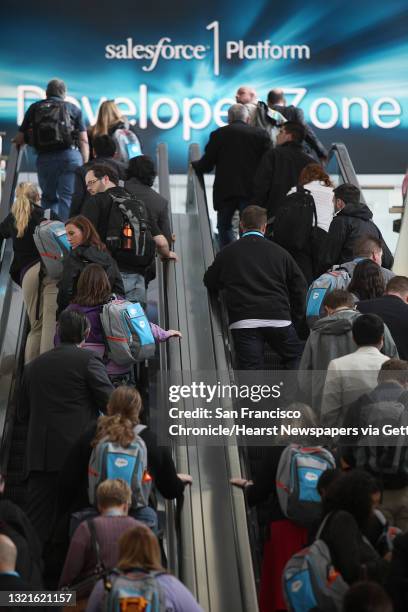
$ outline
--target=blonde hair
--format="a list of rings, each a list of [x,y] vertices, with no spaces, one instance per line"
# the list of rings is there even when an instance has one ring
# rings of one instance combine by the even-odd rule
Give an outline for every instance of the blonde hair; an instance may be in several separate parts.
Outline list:
[[[17,238],[21,238],[24,234],[27,228],[31,216],[32,206],[39,200],[40,196],[38,189],[35,185],[29,182],[23,182],[18,185],[15,193],[16,197],[11,209],[11,212],[15,219],[15,224],[17,231]]]
[[[96,494],[97,506],[103,509],[119,506],[125,504],[131,505],[132,492],[128,484],[123,479],[111,479],[101,482],[97,488]]]
[[[141,397],[137,389],[125,385],[121,385],[114,390],[107,405],[107,415],[99,417],[97,425],[97,430],[95,438],[92,443],[93,447],[97,445],[102,439],[107,437],[111,442],[115,442],[126,448],[134,441],[134,428],[139,422],[139,417],[142,410],[142,402]]]
[[[164,571],[161,562],[161,556],[158,541],[153,532],[145,525],[142,524],[124,532],[120,537],[118,542],[119,552],[119,559],[117,567],[123,571],[135,568],[139,568],[150,571]]]
[[[118,107],[113,100],[108,100],[104,102],[100,106],[96,123],[92,129],[92,137],[108,134],[110,127],[119,121],[123,121],[124,119],[123,115]]]

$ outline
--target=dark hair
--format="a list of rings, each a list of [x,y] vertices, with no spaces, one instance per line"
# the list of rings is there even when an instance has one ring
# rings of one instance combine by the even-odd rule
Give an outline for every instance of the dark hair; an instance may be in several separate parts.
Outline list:
[[[355,319],[352,326],[352,332],[353,338],[357,346],[374,346],[379,344],[384,335],[384,324],[382,319],[376,314],[362,314]]]
[[[328,488],[322,501],[323,505],[323,515],[341,510],[348,512],[354,517],[360,529],[364,529],[370,517],[373,503],[371,497],[373,492],[379,489],[373,477],[365,471],[356,469],[351,471],[342,473]]]
[[[306,134],[305,127],[301,123],[292,121],[288,121],[281,125],[281,130],[285,130],[286,133],[292,135],[292,141],[298,143],[302,143],[304,139]]]
[[[55,96],[65,98],[67,90],[65,83],[60,79],[55,79],[50,80],[47,85],[46,92],[47,97]]]
[[[64,310],[60,315],[58,319],[58,332],[62,343],[79,344],[85,340],[87,332],[91,327],[88,318],[83,313],[73,310]]]
[[[303,186],[313,181],[318,181],[323,182],[325,186],[329,187],[333,187],[333,184],[329,176],[325,171],[321,165],[317,163],[310,163],[305,166],[302,170],[299,177],[298,183]]]
[[[334,189],[334,193],[335,197],[342,200],[347,203],[359,204],[361,195],[360,189],[356,186],[352,184],[348,183],[343,183]]]
[[[345,595],[343,603],[343,612],[393,612],[393,607],[390,598],[386,592],[378,583],[374,582],[365,581],[363,582],[358,582],[352,585]]]
[[[383,363],[379,371],[378,376],[378,383],[393,382],[391,381],[397,382],[402,385],[408,384],[408,361],[397,359],[390,359]]]
[[[99,135],[95,136],[92,140],[92,146],[97,157],[113,157],[115,154],[117,149],[115,140],[109,135],[105,134],[106,135]],[[90,170],[94,170],[94,168],[95,164],[88,169]],[[99,167],[103,164],[98,164]]]
[[[323,306],[326,306],[331,309],[336,309],[342,307],[354,308],[355,301],[353,296],[349,291],[342,289],[336,289],[331,292],[327,293],[323,301]]]
[[[128,163],[127,174],[126,172],[127,179],[134,177],[138,179],[141,183],[151,187],[153,184],[156,176],[156,172],[153,160],[149,156],[142,155],[131,158]]]
[[[353,246],[353,253],[354,257],[363,257],[370,258],[373,252],[379,252],[383,250],[382,244],[380,240],[372,236],[367,235],[359,238],[354,241]]]
[[[382,296],[385,290],[385,283],[383,274],[380,266],[370,259],[364,259],[355,266],[351,282],[348,287],[348,291],[356,295],[361,300],[366,300]]]
[[[329,487],[342,473],[339,469],[335,468],[336,469],[328,469],[322,472],[321,476],[319,478],[317,485],[317,490],[321,497],[324,497],[326,491]]]
[[[110,181],[116,185],[118,185],[119,181],[119,177],[116,171],[112,167],[107,164],[100,164],[96,163],[89,168],[88,172],[93,171],[95,178],[99,179],[104,177],[104,175],[108,177]]]
[[[107,251],[105,244],[102,242],[98,233],[94,226],[88,218],[82,215],[78,215],[69,219],[65,222],[65,226],[71,224],[78,228],[83,234],[83,239],[82,244],[87,245],[92,245],[100,251]]]
[[[268,92],[267,99],[267,103],[268,105],[272,105],[282,103],[284,102],[284,94],[282,89],[273,89]]]
[[[256,205],[251,205],[246,207],[243,211],[241,215],[241,224],[245,230],[259,230],[262,226],[266,224],[267,220],[267,213],[266,209]]]
[[[79,277],[76,290],[76,295],[72,302],[82,306],[94,306],[104,304],[108,301],[111,295],[111,285],[108,277],[103,267],[95,263],[90,263],[82,271]]]
[[[386,287],[386,292],[388,293],[390,292],[404,295],[408,293],[408,277],[404,276],[395,276],[389,280]]]

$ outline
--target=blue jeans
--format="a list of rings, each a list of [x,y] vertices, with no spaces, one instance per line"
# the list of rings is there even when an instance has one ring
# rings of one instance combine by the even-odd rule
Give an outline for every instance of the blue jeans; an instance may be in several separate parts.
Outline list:
[[[158,519],[156,511],[150,506],[146,506],[135,510],[131,509],[129,512],[129,515],[145,524],[156,534],[158,533]]]
[[[303,352],[304,344],[299,338],[293,324],[285,327],[264,327],[245,329],[233,329],[232,333],[238,364],[238,369],[243,370],[265,370],[264,355],[265,341],[281,357],[284,369],[297,369]]]
[[[74,188],[75,172],[76,168],[82,165],[83,161],[79,150],[69,148],[63,150],[44,153],[39,153],[37,159],[37,167],[38,179],[42,194],[42,205],[45,209],[50,208],[64,221],[68,219],[71,200]]]
[[[132,273],[121,272],[121,276],[123,281],[125,292],[124,298],[131,302],[140,302],[143,307],[147,306],[146,305],[146,292],[145,281],[144,276],[140,274]]]
[[[221,208],[217,212],[217,219],[218,239],[220,248],[222,248],[235,240],[234,233],[232,229],[232,219],[236,210],[239,210],[240,214],[249,204],[249,201],[237,198],[234,198],[223,203]]]

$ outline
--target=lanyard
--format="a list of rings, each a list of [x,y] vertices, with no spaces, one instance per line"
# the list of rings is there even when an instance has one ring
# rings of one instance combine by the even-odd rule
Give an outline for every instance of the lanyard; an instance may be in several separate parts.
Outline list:
[[[248,231],[242,234],[241,237],[241,238],[245,237],[249,235],[254,235],[259,236],[263,238],[264,238],[264,234],[262,234],[262,232],[253,230],[255,231]]]

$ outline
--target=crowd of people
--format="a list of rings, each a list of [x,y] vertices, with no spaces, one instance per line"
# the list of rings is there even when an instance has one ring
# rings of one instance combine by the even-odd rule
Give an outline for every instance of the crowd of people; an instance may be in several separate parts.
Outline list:
[[[156,255],[177,265],[167,201],[152,188],[156,172],[152,160],[141,153],[142,140],[112,100],[102,103],[95,126],[86,130],[79,109],[64,100],[67,88],[61,80],[49,82],[46,99],[29,106],[15,141],[30,144],[36,149],[40,190],[30,182],[18,185],[10,213],[0,224],[0,237],[13,239],[14,259],[9,274],[20,287],[30,323],[17,417],[28,425],[25,472],[28,499],[25,512],[4,498],[4,481],[0,482],[0,577],[2,590],[32,589],[44,586],[75,588],[78,600],[77,609],[100,610],[126,589],[144,598],[155,596],[167,610],[193,611],[201,609],[187,589],[166,571],[152,486],[166,499],[179,499],[192,480],[188,474],[178,474],[169,449],[158,444],[157,433],[143,422],[137,363],[154,354],[155,343],[181,337],[179,330],[164,330],[145,316],[149,282],[154,278]],[[203,279],[209,292],[224,292],[237,370],[267,370],[266,343],[285,370],[293,371],[300,413],[299,427],[321,425],[367,428],[387,423],[408,424],[408,316],[408,278],[392,273],[393,258],[356,185],[334,185],[325,168],[328,154],[297,108],[287,105],[281,89],[270,90],[266,103],[258,101],[254,89],[242,86],[228,112],[228,125],[212,132],[202,158],[192,164],[199,175],[215,169],[213,204],[217,212],[218,252]],[[299,440],[276,440],[251,467],[251,480],[233,478],[231,484],[243,488],[248,506],[268,505],[260,590],[260,612],[298,611],[291,597],[291,571],[306,555],[320,555],[324,546],[341,590],[340,605],[345,612],[377,610],[403,612],[407,602],[408,459],[402,439],[374,446],[367,437],[354,444],[343,438],[329,440],[312,449],[319,464],[305,504],[294,514],[295,502],[283,503],[281,479],[296,452],[306,453]],[[234,212],[240,212],[239,240],[232,229]]]

